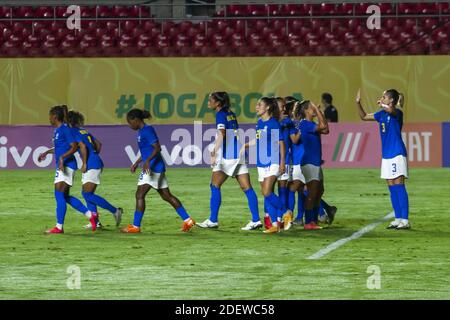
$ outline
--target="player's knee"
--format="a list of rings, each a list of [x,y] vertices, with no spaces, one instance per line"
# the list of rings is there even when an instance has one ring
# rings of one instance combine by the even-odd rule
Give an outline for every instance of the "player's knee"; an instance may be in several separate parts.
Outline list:
[[[265,189],[262,190],[262,194],[264,197],[268,197],[271,193],[271,190]]]
[[[85,200],[88,201],[92,198],[93,194],[92,192],[82,192],[82,195]]]
[[[170,193],[166,192],[161,192],[160,195],[163,200],[167,202],[172,202],[172,200],[173,196]]]
[[[143,200],[144,198],[144,194],[142,192],[138,191],[137,191],[135,195],[136,200]]]

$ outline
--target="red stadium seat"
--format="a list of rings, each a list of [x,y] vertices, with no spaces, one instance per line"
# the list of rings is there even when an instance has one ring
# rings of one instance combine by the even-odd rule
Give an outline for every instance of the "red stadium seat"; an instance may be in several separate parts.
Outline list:
[[[320,6],[319,14],[322,15],[332,15],[336,14],[336,11],[335,4],[327,3],[322,3]]]
[[[27,18],[34,17],[35,15],[34,8],[29,6],[21,6],[13,8],[13,17],[23,18]]]
[[[229,16],[233,16],[237,17],[242,16],[248,16],[249,14],[247,11],[247,6],[245,5],[228,5],[226,8],[226,15]]]
[[[354,5],[351,3],[344,3],[340,4],[337,4],[336,13],[340,15],[352,15],[354,12]]]
[[[259,5],[249,4],[246,9],[247,13],[251,16],[267,16],[268,14],[268,12],[265,6],[263,5]]]
[[[398,6],[398,13],[401,14],[416,14],[417,12],[417,5],[414,3],[399,3]]]

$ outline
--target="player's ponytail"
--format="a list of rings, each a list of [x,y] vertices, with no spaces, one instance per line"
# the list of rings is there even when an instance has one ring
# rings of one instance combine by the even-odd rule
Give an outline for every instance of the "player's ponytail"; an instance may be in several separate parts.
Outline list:
[[[227,92],[213,92],[212,91],[211,96],[215,98],[213,99],[219,103],[220,107],[226,111],[229,111],[230,107],[230,100],[229,96]]]
[[[61,105],[63,116],[63,120],[61,120],[65,123],[68,123],[68,109],[67,105]]]
[[[130,110],[127,114],[127,119],[130,120],[139,119],[143,121],[145,119],[151,119],[151,115],[149,111],[148,110],[136,109],[137,108]]]
[[[403,93],[399,93],[399,97],[396,107],[399,107],[403,109],[404,103],[404,95]]]

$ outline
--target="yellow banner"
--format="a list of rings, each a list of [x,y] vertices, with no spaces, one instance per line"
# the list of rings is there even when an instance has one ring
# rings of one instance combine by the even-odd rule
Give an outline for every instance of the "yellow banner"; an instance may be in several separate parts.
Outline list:
[[[450,119],[450,56],[380,56],[376,57],[273,57],[233,58],[52,58],[0,59],[0,124],[48,124],[48,109],[53,105],[65,104],[84,113],[88,124],[124,124],[126,112],[133,107],[147,108],[152,114],[154,123],[192,123],[193,119],[213,123],[213,115],[207,108],[207,93],[214,91],[226,91],[230,93],[233,107],[241,123],[255,122],[255,101],[263,95],[293,95],[307,98],[319,103],[322,91],[332,93],[342,123],[358,121],[354,100],[358,88],[362,87],[363,103],[369,111],[375,111],[377,99],[385,89],[394,88],[406,94],[405,120],[409,122],[441,122]]]

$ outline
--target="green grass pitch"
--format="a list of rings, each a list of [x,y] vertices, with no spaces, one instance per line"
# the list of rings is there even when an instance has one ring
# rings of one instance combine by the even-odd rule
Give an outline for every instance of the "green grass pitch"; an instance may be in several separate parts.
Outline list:
[[[181,222],[174,210],[152,190],[147,197],[147,209],[143,221],[143,233],[136,235],[120,234],[113,224],[113,217],[101,210],[101,216],[106,229],[94,233],[83,229],[86,219],[70,207],[67,214],[64,235],[44,235],[42,231],[54,225],[53,171],[0,171],[0,299],[450,299],[450,169],[411,169],[407,187],[409,191],[412,231],[385,230],[386,223],[381,224],[369,233],[348,243],[318,260],[308,260],[307,257],[330,244],[351,234],[391,212],[388,190],[377,169],[325,169],[326,189],[325,199],[339,208],[335,222],[330,228],[319,231],[304,231],[297,228],[275,235],[266,235],[261,232],[244,232],[240,230],[250,218],[245,196],[235,181],[228,180],[222,190],[222,206],[219,218],[221,226],[219,230],[205,230],[197,228],[186,234],[179,231]],[[209,216],[209,187],[210,169],[169,169],[168,177],[172,192],[180,199],[196,221],[201,221]],[[125,210],[122,226],[131,221],[134,210],[134,195],[137,178],[125,169],[106,169],[98,193]],[[67,268],[72,265],[79,266],[81,271],[81,289],[73,290],[67,288]],[[381,289],[367,289],[367,267],[377,265],[381,272]],[[78,172],[72,194],[80,197],[80,176]],[[251,179],[259,196],[260,190],[256,177],[256,170],[251,170]],[[262,209],[262,196],[259,200]]]

